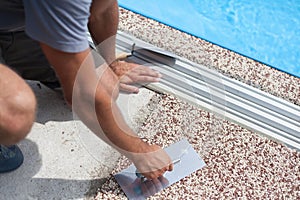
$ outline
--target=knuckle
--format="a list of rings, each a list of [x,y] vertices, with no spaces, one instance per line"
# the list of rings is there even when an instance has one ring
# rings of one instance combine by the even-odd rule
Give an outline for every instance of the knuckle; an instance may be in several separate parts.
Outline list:
[[[150,179],[154,179],[158,177],[158,175],[154,173],[151,173],[149,176]]]

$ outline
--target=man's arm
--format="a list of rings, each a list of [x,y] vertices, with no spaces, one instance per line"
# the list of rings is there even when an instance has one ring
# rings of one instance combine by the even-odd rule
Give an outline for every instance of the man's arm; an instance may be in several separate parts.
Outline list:
[[[90,11],[90,16],[88,26],[91,34],[96,44],[97,49],[100,54],[106,61],[110,66],[114,72],[118,77],[120,81],[120,89],[125,91],[134,93],[138,93],[139,91],[138,87],[134,86],[135,83],[141,84],[154,82],[158,82],[161,74],[147,67],[123,61],[116,61],[115,45],[116,47],[116,37],[119,19],[119,13],[118,2],[115,0],[93,0]]]
[[[148,145],[135,135],[125,122],[116,104],[115,100],[118,94],[119,83],[117,78],[110,68],[104,64],[96,70],[99,76],[97,76],[92,56],[89,54],[89,50],[77,53],[67,53],[56,50],[45,44],[40,44],[43,50],[50,63],[54,68],[59,78],[62,85],[66,100],[73,108],[76,113],[85,124],[96,134],[107,143],[111,145],[134,162],[138,169],[148,178],[152,179],[161,176],[165,171],[172,170],[172,165],[170,160],[166,153],[158,146],[154,145]]]
[[[88,25],[91,35],[94,41],[101,56],[105,59],[108,64],[111,64],[116,58],[115,48],[116,44],[116,37],[119,19],[119,11],[118,4],[117,0],[93,0],[91,6],[90,11],[90,15]]]

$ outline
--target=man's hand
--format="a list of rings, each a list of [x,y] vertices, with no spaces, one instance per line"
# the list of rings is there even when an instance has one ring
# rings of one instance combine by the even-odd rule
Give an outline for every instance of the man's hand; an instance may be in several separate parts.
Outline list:
[[[157,145],[150,145],[146,143],[142,142],[137,149],[137,153],[134,153],[128,156],[133,162],[139,172],[149,180],[152,180],[162,176],[167,171],[172,171],[173,169],[173,165],[171,159],[163,149]]]
[[[135,85],[139,84],[140,85],[149,83],[154,82],[159,82],[162,75],[158,72],[153,70],[148,67],[124,61],[114,61],[110,66],[111,68],[114,72],[119,78],[120,84],[120,89],[127,92],[134,93],[139,93],[139,88]]]

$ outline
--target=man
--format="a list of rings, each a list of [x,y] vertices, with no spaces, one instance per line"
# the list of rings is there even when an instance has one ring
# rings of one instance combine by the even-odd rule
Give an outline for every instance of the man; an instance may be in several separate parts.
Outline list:
[[[138,92],[138,88],[134,87],[131,83],[140,82],[149,82],[158,81],[160,74],[145,67],[120,61],[115,61],[115,39],[118,23],[118,5],[116,0],[46,0],[42,1],[26,0],[0,0],[0,117],[0,172],[12,171],[22,164],[23,159],[21,151],[15,144],[26,137],[31,128],[35,118],[36,102],[33,92],[22,78],[40,81],[51,88],[61,84],[66,100],[83,122],[98,136],[130,159],[147,179],[154,179],[163,175],[166,170],[172,171],[173,166],[167,154],[157,145],[149,145],[141,140],[125,123],[115,102],[119,92],[119,88],[131,92]],[[86,35],[88,28],[97,45],[99,52],[106,62],[95,69],[95,63],[91,55]]]

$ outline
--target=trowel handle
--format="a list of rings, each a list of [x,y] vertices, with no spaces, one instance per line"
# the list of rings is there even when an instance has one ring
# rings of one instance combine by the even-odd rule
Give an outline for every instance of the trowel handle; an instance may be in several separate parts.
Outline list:
[[[136,172],[135,173],[138,178],[145,178],[136,168]],[[182,160],[178,159],[176,159],[172,161],[173,166],[174,165],[180,162]]]

